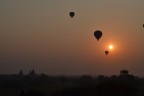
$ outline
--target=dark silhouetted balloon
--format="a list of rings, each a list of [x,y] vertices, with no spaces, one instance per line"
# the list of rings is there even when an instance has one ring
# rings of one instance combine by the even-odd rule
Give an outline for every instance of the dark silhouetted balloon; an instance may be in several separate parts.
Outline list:
[[[109,51],[105,51],[105,54],[108,55],[109,53]]]
[[[94,35],[99,42],[100,37],[101,39],[102,33],[100,30],[98,30],[94,32]]]
[[[74,17],[75,13],[74,12],[70,12],[69,14],[71,17],[72,19]]]
[[[144,28],[144,23],[143,26]]]

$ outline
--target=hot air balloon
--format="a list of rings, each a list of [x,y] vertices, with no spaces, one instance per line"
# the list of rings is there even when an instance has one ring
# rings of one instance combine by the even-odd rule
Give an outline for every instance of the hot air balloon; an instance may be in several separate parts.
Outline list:
[[[71,17],[72,19],[74,17],[75,13],[74,12],[70,12],[69,14]]]
[[[101,39],[102,33],[100,30],[98,30],[94,32],[94,35],[99,42],[100,37]]]
[[[105,51],[105,54],[108,55],[109,53],[109,51]]]
[[[144,28],[144,23],[143,26]]]

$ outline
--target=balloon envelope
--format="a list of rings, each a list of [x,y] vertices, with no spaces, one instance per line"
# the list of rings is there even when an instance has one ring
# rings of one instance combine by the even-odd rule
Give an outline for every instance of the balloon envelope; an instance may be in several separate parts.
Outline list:
[[[98,30],[94,32],[94,35],[99,42],[100,37],[101,39],[102,33],[100,30]]]
[[[109,53],[109,51],[105,51],[105,54],[108,55]]]
[[[74,12],[70,12],[69,15],[72,17],[74,17],[75,13]]]
[[[143,26],[144,28],[144,23]]]

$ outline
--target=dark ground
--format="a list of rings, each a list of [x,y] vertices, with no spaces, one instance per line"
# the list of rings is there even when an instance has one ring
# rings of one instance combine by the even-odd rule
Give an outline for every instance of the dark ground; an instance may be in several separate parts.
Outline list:
[[[121,72],[120,70],[120,75],[114,75],[109,77],[102,75],[96,76],[98,77],[94,77],[87,75],[79,76],[75,77],[61,76],[49,76],[44,74],[38,75],[37,75],[34,73],[26,75],[22,75],[24,74],[21,72],[19,74],[15,75],[0,75],[0,96],[144,96],[144,78],[140,78],[129,74],[127,70],[122,70]]]

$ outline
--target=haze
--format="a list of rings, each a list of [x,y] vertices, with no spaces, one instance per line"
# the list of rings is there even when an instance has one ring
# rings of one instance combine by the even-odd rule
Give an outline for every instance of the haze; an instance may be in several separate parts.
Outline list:
[[[29,70],[34,68],[37,73],[44,73],[54,75],[80,75],[84,74],[95,75],[103,74],[106,75],[119,74],[119,70],[125,69],[129,70],[131,74],[142,76],[144,75],[144,34],[144,30],[143,26],[144,20],[144,0],[19,0],[1,0],[0,3],[0,74],[13,74],[18,73],[21,68],[25,72],[23,73],[28,73]],[[95,38],[93,34],[97,30],[101,30],[103,33],[103,35],[99,42]],[[110,54],[106,56],[104,52],[109,44],[113,44],[114,48]],[[76,15],[71,19],[68,12],[74,11]]]

